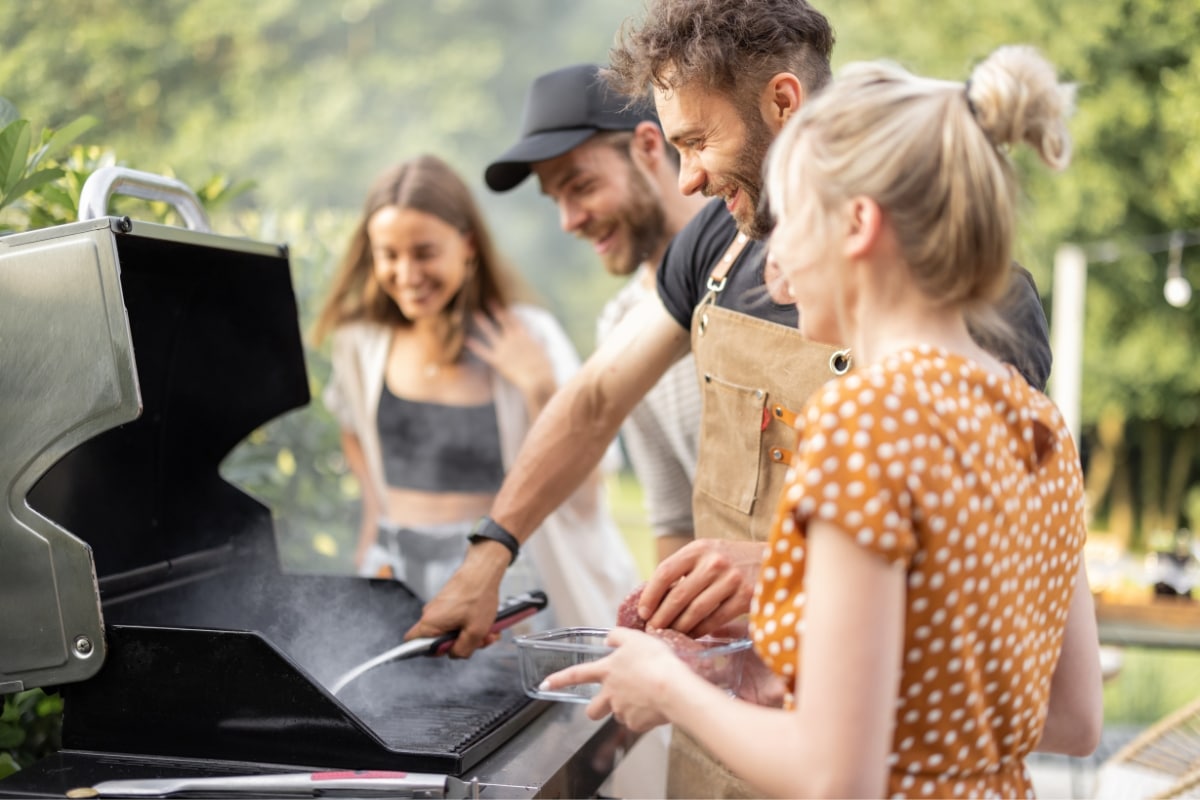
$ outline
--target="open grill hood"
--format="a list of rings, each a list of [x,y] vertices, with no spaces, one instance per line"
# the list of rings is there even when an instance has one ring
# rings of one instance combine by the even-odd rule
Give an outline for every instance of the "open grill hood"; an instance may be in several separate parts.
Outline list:
[[[279,569],[271,510],[220,478],[218,465],[234,447],[265,422],[308,403],[310,395],[287,251],[281,246],[115,217],[101,218],[0,238],[0,619],[0,694],[41,686],[60,687],[64,697],[63,756],[72,763],[147,758],[252,764],[255,770],[369,768],[461,774],[522,730],[549,705],[524,696],[513,646],[498,645],[467,661],[421,659],[380,667],[335,697],[326,688],[334,677],[395,644],[420,614],[421,602],[400,583],[347,576],[285,574]]]
[[[215,468],[230,448],[264,422],[309,400],[286,253],[281,247],[113,218],[105,218],[0,238],[0,483],[5,489],[0,520],[0,692],[84,680],[97,673],[105,659],[101,585],[116,595],[158,582],[171,572],[186,571],[199,552],[216,550],[270,523],[269,511],[219,479]]]

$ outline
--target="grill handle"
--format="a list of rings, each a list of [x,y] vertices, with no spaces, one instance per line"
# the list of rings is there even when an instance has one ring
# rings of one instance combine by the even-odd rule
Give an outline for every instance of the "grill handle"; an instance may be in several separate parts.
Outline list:
[[[209,220],[196,195],[187,185],[173,178],[123,167],[109,166],[98,170],[89,176],[82,187],[79,206],[79,220],[89,220],[108,216],[108,203],[115,193],[151,201],[165,202],[177,211],[188,229],[205,232],[211,232]]]

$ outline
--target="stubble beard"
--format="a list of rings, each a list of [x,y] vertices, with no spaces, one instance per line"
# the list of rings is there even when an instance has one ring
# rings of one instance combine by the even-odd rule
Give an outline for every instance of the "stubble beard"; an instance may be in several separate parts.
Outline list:
[[[774,228],[774,219],[763,192],[763,174],[767,153],[775,137],[762,119],[755,114],[745,114],[743,120],[746,130],[746,141],[741,153],[731,172],[732,181],[745,196],[746,204],[742,207],[743,215],[735,215],[734,219],[740,232],[755,240],[765,240]]]
[[[650,184],[634,166],[630,164],[627,202],[616,212],[617,223],[626,231],[625,246],[603,257],[602,262],[607,272],[616,276],[631,275],[656,252],[663,246],[668,238],[665,213]]]

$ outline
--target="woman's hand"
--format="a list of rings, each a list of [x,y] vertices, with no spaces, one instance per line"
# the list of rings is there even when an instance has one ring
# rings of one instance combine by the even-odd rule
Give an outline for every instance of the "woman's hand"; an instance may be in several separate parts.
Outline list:
[[[672,692],[685,691],[692,682],[704,683],[663,641],[642,632],[626,628],[613,628],[605,643],[617,649],[610,655],[596,661],[573,666],[550,675],[542,684],[542,688],[551,690],[582,683],[601,683],[601,690],[586,708],[589,718],[598,720],[611,712],[618,722],[635,731],[645,731],[670,721],[662,710]]]
[[[521,391],[533,417],[545,404],[557,386],[552,364],[544,348],[509,309],[494,305],[489,308],[489,314],[476,312],[471,336],[466,339],[465,347]]]
[[[659,564],[642,593],[639,602],[639,615],[650,627],[675,629],[694,637],[713,634],[722,626],[748,612],[764,556],[764,544],[701,538],[688,544]]]

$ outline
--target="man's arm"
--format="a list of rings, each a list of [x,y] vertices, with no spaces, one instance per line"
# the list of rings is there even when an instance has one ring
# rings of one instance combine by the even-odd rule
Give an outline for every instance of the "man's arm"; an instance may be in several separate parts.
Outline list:
[[[538,417],[525,440],[493,504],[491,517],[523,543],[550,513],[563,503],[596,468],[628,413],[674,362],[690,348],[688,333],[670,315],[657,297],[650,297],[627,314],[571,381],[561,387]],[[443,589],[425,606],[421,620],[409,630],[405,637],[432,636],[455,630],[462,630],[450,654],[465,658],[485,642],[497,608],[500,581],[510,561],[510,553],[502,544],[488,540],[471,546],[463,563]]]

